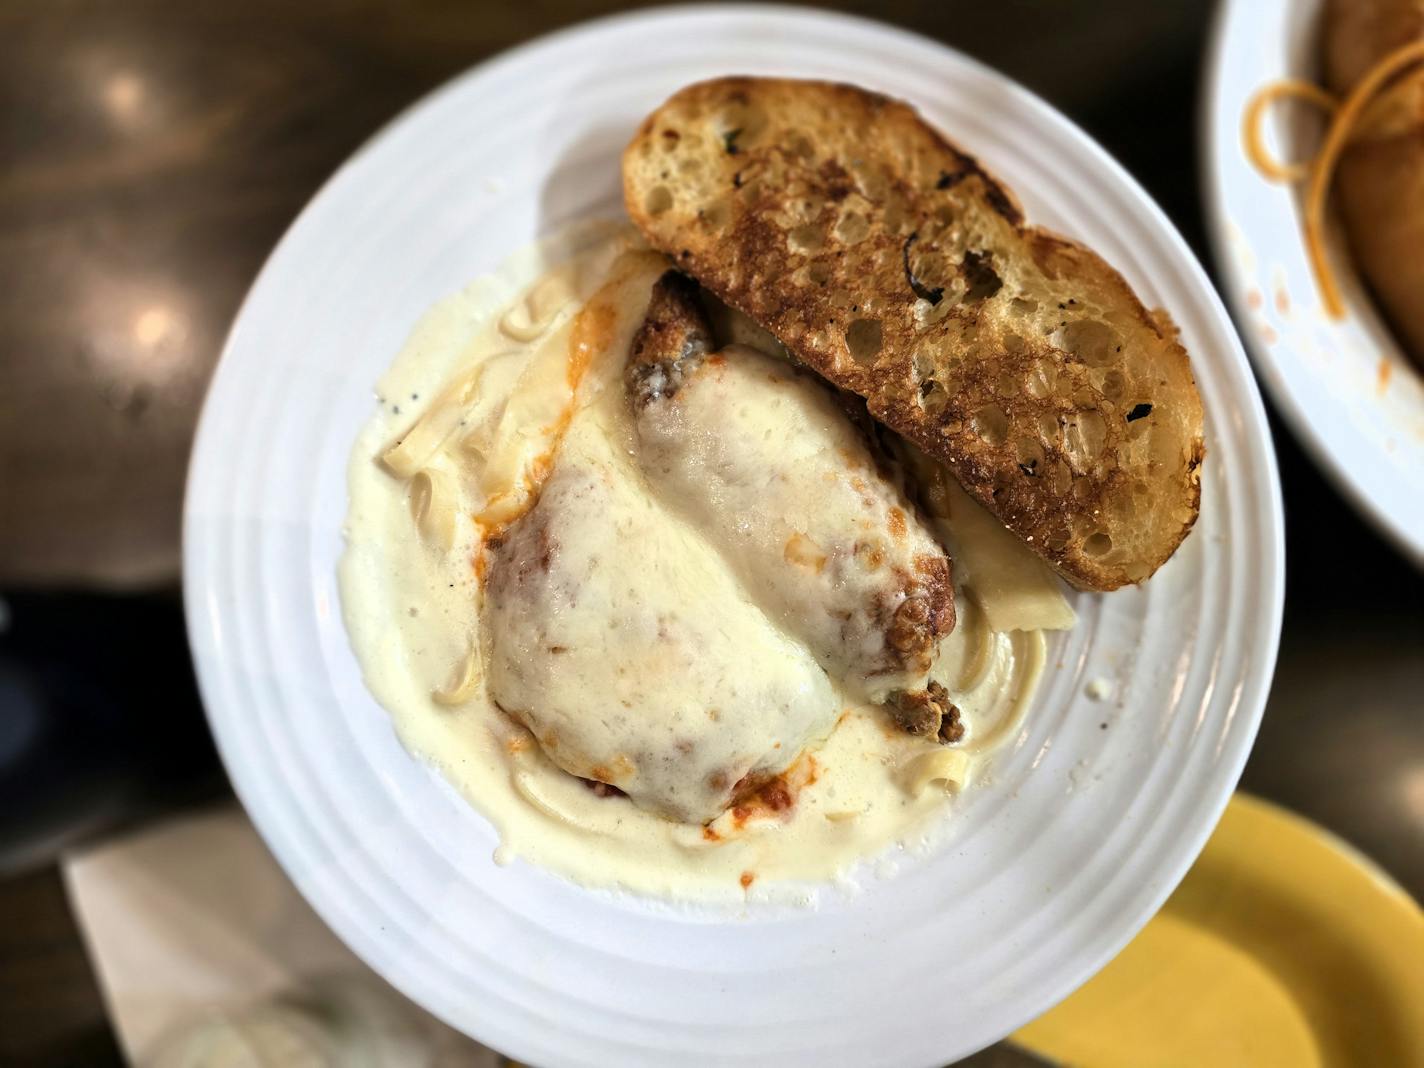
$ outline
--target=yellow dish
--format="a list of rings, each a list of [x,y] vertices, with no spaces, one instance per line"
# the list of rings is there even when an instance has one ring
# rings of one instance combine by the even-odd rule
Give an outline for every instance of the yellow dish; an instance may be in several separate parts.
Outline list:
[[[1048,1059],[1087,1068],[1248,1065],[1253,1066],[1424,1065],[1424,913],[1402,888],[1350,846],[1310,822],[1256,798],[1237,793],[1198,861],[1160,912],[1115,960],[1063,1003],[1013,1035],[1013,1041]]]

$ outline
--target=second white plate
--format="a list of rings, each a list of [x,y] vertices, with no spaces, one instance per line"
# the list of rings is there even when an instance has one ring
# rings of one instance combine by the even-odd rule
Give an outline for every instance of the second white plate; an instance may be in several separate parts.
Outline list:
[[[1283,586],[1279,489],[1258,394],[1226,314],[1181,238],[1133,181],[1074,126],[1013,83],[928,40],[860,20],[776,7],[668,9],[590,24],[537,42],[466,74],[407,113],[346,165],[305,211],[265,266],[232,331],[204,412],[191,471],[186,517],[185,589],[191,640],[212,725],[236,789],[282,865],[334,930],[386,978],[450,1023],[531,1065],[940,1065],[992,1042],[1052,1005],[1106,962],[1152,914],[1187,869],[1229,797],[1255,733],[1275,658]],[[348,449],[372,407],[372,387],[423,310],[528,241],[575,218],[619,212],[618,154],[642,116],[682,84],[735,71],[846,79],[908,99],[1012,184],[1034,220],[1089,241],[1181,326],[1209,415],[1201,522],[1175,557],[1145,588],[1074,598],[1081,626],[1053,645],[1043,690],[1023,729],[983,783],[958,800],[945,846],[851,898],[825,893],[817,909],[690,910],[584,890],[529,865],[495,866],[493,829],[431,770],[408,756],[362,683],[339,616],[336,586]],[[1092,680],[1108,680],[1111,697],[1095,702],[1084,693]]]
[[[1298,189],[1269,182],[1254,169],[1243,150],[1242,121],[1247,102],[1260,87],[1283,78],[1318,80],[1322,2],[1318,0],[1227,0],[1220,5],[1204,85],[1202,138],[1203,184],[1212,239],[1225,290],[1263,382],[1297,437],[1355,505],[1419,567],[1424,567],[1424,378],[1400,348],[1357,275],[1340,233],[1331,232],[1330,250],[1349,313],[1344,320],[1332,320],[1323,310],[1302,237],[1302,198]],[[1303,158],[1316,150],[1320,129],[1318,117],[1282,105],[1273,113],[1266,129],[1279,159]]]

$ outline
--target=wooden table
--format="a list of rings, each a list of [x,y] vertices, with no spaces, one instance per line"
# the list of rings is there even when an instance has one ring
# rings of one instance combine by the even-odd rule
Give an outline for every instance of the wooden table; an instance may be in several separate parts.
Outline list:
[[[156,698],[141,680],[112,688],[138,731],[160,705],[168,722],[200,735],[200,714],[186,669],[175,590],[182,479],[199,404],[227,325],[265,255],[315,188],[354,148],[413,99],[475,62],[545,31],[615,9],[613,4],[536,0],[499,6],[439,1],[252,0],[206,4],[50,0],[0,8],[0,160],[0,552],[0,589],[41,591],[15,601],[15,627],[37,618],[78,672],[105,648],[130,649],[151,668],[144,677],[184,681]],[[1279,679],[1244,785],[1325,823],[1377,859],[1418,896],[1424,893],[1424,581],[1350,511],[1278,427],[1288,517],[1289,591]],[[1196,96],[1210,6],[1203,0],[888,2],[849,6],[948,42],[1017,78],[1075,118],[1138,176],[1206,259],[1196,175]],[[117,1056],[53,866],[0,882],[0,1063],[106,1063]],[[137,789],[107,798],[96,810],[129,819],[222,789],[205,742],[187,741]],[[97,601],[74,591],[118,591]]]

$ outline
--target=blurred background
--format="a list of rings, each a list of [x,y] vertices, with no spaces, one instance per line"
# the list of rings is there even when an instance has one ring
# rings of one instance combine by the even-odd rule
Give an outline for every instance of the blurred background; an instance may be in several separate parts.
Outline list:
[[[226,329],[268,251],[319,185],[356,147],[424,92],[501,49],[624,5],[537,0],[501,5],[445,0],[251,0],[186,4],[148,0],[30,0],[0,7],[0,573],[0,1064],[121,1064],[121,1055],[61,872],[62,856],[173,815],[208,812],[231,795],[206,730],[185,642],[180,600],[180,517],[189,444]],[[1280,663],[1267,714],[1242,786],[1318,821],[1369,855],[1417,898],[1424,897],[1424,579],[1366,526],[1273,421],[1286,502],[1288,588]],[[829,5],[899,24],[975,56],[1039,93],[1098,139],[1157,199],[1210,270],[1198,188],[1197,97],[1212,5],[1204,0],[886,3]]]

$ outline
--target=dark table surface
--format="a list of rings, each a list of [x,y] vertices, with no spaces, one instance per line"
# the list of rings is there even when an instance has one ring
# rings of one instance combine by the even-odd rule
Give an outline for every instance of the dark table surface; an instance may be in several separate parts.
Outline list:
[[[501,49],[617,5],[546,0],[486,6],[449,0],[177,3],[154,0],[35,0],[0,6],[0,520],[0,706],[7,720],[0,747],[22,737],[32,751],[23,776],[0,771],[0,906],[0,1063],[103,1064],[119,1057],[53,861],[58,849],[222,794],[227,788],[206,736],[187,658],[177,591],[182,484],[193,425],[227,325],[266,253],[321,181],[367,136],[430,88]],[[1287,512],[1288,590],[1279,672],[1243,786],[1317,820],[1371,855],[1417,897],[1424,896],[1424,580],[1358,518],[1275,424]],[[990,63],[1046,97],[1099,139],[1156,197],[1203,259],[1208,260],[1197,179],[1196,102],[1211,5],[1190,0],[887,2],[877,6],[838,5],[918,30]]]

